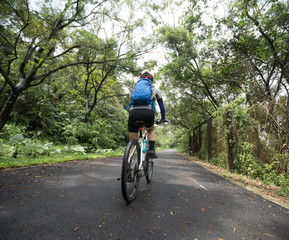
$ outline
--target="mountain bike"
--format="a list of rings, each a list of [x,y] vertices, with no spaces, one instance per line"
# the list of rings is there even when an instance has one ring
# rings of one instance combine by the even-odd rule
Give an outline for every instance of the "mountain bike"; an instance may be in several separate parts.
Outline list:
[[[123,198],[129,203],[135,199],[136,194],[139,184],[140,179],[145,175],[147,183],[149,183],[152,181],[154,161],[153,158],[149,158],[149,146],[147,138],[147,132],[144,128],[145,123],[141,121],[137,121],[136,124],[138,128],[138,132],[139,140],[133,140],[129,141],[124,154],[123,159],[121,174],[121,186]],[[158,120],[154,123],[159,124],[168,121],[162,121],[158,121]]]

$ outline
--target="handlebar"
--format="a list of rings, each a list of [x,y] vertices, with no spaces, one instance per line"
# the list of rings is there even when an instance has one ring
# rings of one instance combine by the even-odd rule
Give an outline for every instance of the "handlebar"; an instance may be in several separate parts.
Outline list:
[[[159,120],[155,120],[155,124],[157,124],[157,125],[169,122],[170,121],[166,119],[163,119]]]

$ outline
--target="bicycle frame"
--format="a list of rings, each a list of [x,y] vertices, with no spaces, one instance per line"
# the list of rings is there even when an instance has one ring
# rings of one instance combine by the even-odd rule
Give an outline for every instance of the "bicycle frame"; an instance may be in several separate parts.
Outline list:
[[[139,140],[138,140],[140,148],[140,162],[139,171],[142,171],[143,169],[143,164],[146,158],[146,154],[148,153],[147,148],[145,152],[143,151],[144,147],[144,140],[148,139],[147,138],[147,130],[144,130],[144,132],[142,127],[140,127],[138,128],[139,134]]]
[[[146,151],[143,151],[144,145],[144,140],[148,139],[147,138],[147,130],[143,130],[142,126],[141,128],[140,126],[138,129],[139,138],[138,141],[140,148],[140,164],[138,168],[139,172],[141,173],[143,172],[143,168],[144,162],[146,158],[146,154],[148,154],[148,145]],[[131,153],[129,157],[129,161],[131,161],[131,157],[132,157],[135,150],[135,146]]]

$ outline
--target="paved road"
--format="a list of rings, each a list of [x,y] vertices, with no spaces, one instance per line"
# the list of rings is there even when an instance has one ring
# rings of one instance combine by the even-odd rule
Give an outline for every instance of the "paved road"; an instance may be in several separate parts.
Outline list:
[[[156,163],[153,182],[147,185],[144,178],[140,185],[140,189],[134,202],[127,205],[122,198],[120,184],[117,180],[121,170],[121,157],[76,162],[0,171],[0,239],[88,239],[100,239],[143,240],[155,239],[190,240],[216,239],[232,240],[236,239],[289,240],[289,210],[262,198],[218,176],[171,150],[159,152],[159,158]]]

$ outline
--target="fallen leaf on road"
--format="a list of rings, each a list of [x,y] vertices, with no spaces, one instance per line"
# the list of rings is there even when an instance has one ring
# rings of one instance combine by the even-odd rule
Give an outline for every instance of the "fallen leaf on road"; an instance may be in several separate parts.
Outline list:
[[[75,231],[76,231],[81,227],[77,226],[79,227],[75,227],[74,230]]]
[[[172,215],[174,215],[172,211],[169,213]]]
[[[201,208],[201,211],[205,211],[205,208]]]
[[[208,232],[209,235],[213,230],[213,227],[211,225],[210,228]]]
[[[271,237],[275,237],[272,235],[267,233],[263,233],[266,235]]]
[[[150,231],[153,235],[157,234],[151,230]]]

